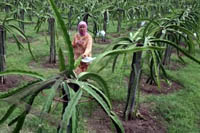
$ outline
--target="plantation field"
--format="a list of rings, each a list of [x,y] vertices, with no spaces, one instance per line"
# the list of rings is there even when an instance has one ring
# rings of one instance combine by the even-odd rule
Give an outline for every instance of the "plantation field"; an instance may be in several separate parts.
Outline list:
[[[134,21],[130,30],[128,21],[122,21],[120,31],[117,31],[118,23],[116,19],[107,23],[106,41],[103,41],[101,37],[94,38],[93,27],[93,21],[89,19],[88,26],[88,31],[93,37],[92,57],[98,57],[91,63],[87,72],[98,74],[105,82],[109,92],[109,96],[99,82],[95,82],[94,78],[80,80],[77,75],[73,76],[68,70],[70,66],[63,66],[62,61],[66,64],[70,64],[70,58],[68,58],[71,53],[69,49],[68,38],[63,38],[63,27],[57,13],[55,29],[56,63],[49,63],[50,49],[51,43],[48,22],[42,23],[38,32],[36,32],[37,17],[32,17],[32,22],[26,15],[24,21],[27,21],[24,26],[25,35],[27,36],[30,43],[30,47],[35,59],[31,56],[27,41],[18,34],[16,37],[22,45],[17,42],[11,32],[6,33],[5,45],[6,50],[5,59],[6,65],[5,84],[0,84],[0,133],[9,133],[14,131],[24,133],[33,133],[37,132],[48,133],[54,133],[58,132],[58,128],[61,124],[61,118],[66,120],[74,126],[77,133],[109,133],[122,132],[120,125],[121,122],[124,132],[129,133],[199,133],[200,129],[199,125],[200,121],[200,61],[200,48],[199,40],[193,37],[188,29],[180,28],[174,29],[181,32],[173,32],[173,33],[186,35],[181,41],[189,39],[184,46],[179,45],[184,51],[178,54],[174,46],[171,52],[170,63],[161,66],[164,56],[161,60],[158,50],[165,51],[169,45],[173,46],[177,42],[161,35],[163,34],[162,26],[158,27],[151,26],[152,23],[157,23],[153,20],[149,21],[145,21],[147,24],[143,27],[138,27],[138,22]],[[38,86],[47,81],[53,80],[56,79],[54,83],[39,91],[36,96],[33,103],[29,103],[28,98],[20,98],[27,92],[33,90],[31,94],[35,94],[34,89],[39,89],[32,86],[26,90],[22,90],[18,96],[14,94],[4,98],[4,95],[10,94],[17,89],[40,79]],[[124,115],[124,111],[127,104],[129,94],[134,94],[129,91],[131,84],[136,84],[135,100],[134,112],[131,112],[134,117],[125,121]],[[62,88],[66,88],[60,85],[66,80],[66,84],[73,83],[77,83],[80,87],[79,91],[71,91],[69,97],[72,103],[68,104],[66,111],[63,116],[63,103],[67,102],[62,93]],[[70,29],[66,29],[71,42],[77,30],[75,22]],[[138,81],[130,82],[130,75],[133,71]],[[158,35],[163,42],[156,45],[156,39],[151,36]],[[142,50],[141,60],[132,54]],[[138,43],[143,43],[144,49],[135,50]],[[115,68],[113,72],[113,64],[116,56],[115,52],[120,55],[116,61]],[[25,109],[30,109],[26,115],[23,120],[23,114]],[[115,51],[113,47],[117,44],[123,44]],[[12,113],[10,109],[12,104],[17,105]],[[0,18],[5,18],[5,12],[0,12]],[[166,42],[163,46],[164,38],[175,43]],[[64,123],[65,127],[60,132],[66,131],[67,123]],[[18,26],[18,22],[10,22],[8,23]],[[199,29],[195,29],[195,33],[199,35]],[[9,117],[3,121],[6,113]],[[22,128],[16,129],[22,122]],[[137,60],[141,61],[138,69]],[[92,85],[83,84],[88,81]],[[136,65],[132,64],[135,57]],[[161,27],[161,31],[154,32]],[[148,80],[149,76],[154,79]],[[111,108],[108,101],[110,101],[112,107]],[[189,45],[189,41],[194,42]],[[4,75],[4,70],[0,75]],[[93,92],[90,88],[95,88]],[[153,32],[147,32],[151,29]],[[162,56],[166,54],[163,51]],[[107,55],[102,58],[103,54]],[[127,47],[123,47],[124,43]],[[66,116],[70,113],[70,117]],[[141,40],[140,36],[144,37]],[[15,30],[16,33],[20,32]],[[63,60],[61,53],[63,54]],[[101,88],[99,92],[98,88]],[[116,125],[112,123],[114,121]]]
[[[180,66],[175,70],[167,70],[168,73],[173,81],[175,81],[181,84],[181,88],[179,90],[171,92],[167,94],[148,94],[141,92],[140,102],[142,103],[141,106],[144,104],[148,105],[148,111],[155,115],[154,119],[162,123],[165,129],[170,132],[199,132],[198,124],[200,107],[198,103],[200,102],[200,92],[199,88],[200,84],[198,81],[200,80],[200,66],[192,61],[185,59],[189,62],[184,66]],[[47,33],[45,25],[39,33],[35,33],[33,29],[33,25],[27,25],[26,33],[31,39],[31,46],[35,55],[36,55],[38,62],[34,62],[31,57],[27,50],[26,44],[24,42],[25,49],[19,51],[15,43],[13,43],[11,37],[8,36],[6,43],[7,47],[7,69],[19,69],[38,72],[47,77],[49,77],[58,71],[57,66],[53,67],[49,67],[44,64],[48,62],[49,49],[49,45],[45,40],[46,36],[49,42],[48,35],[41,35]],[[126,100],[127,90],[126,92],[127,87],[126,83],[129,72],[128,68],[130,64],[130,62],[123,66],[119,66],[113,74],[111,71],[111,65],[105,69],[99,74],[105,79],[109,86],[109,90],[111,94],[112,103],[120,103],[124,105],[124,103]],[[80,132],[86,132],[90,129],[91,130],[96,130],[88,124],[87,125],[89,119],[91,121],[92,114],[95,110],[97,106],[94,101],[88,101],[80,104],[80,115],[79,128]],[[35,132],[38,125],[37,124],[39,120],[38,115],[30,114],[27,119],[27,122],[22,132]],[[93,48],[93,55],[96,56],[100,53],[108,48],[110,44],[102,44],[94,43]],[[36,101],[34,109],[35,107],[36,111],[41,109],[43,105],[42,101],[44,101],[46,97],[42,94],[40,94]],[[61,105],[56,104],[60,103],[55,101],[53,109],[54,108],[53,117],[60,117],[59,112],[61,109]],[[11,131],[13,127],[8,127],[5,123],[0,128],[2,133]],[[4,114],[7,108],[8,103],[1,102],[1,109],[0,107],[1,114]],[[46,130],[49,132],[55,132],[57,128],[51,125],[47,126],[46,124]],[[28,81],[28,78],[23,78],[19,75],[21,85]],[[118,38],[112,37],[112,30],[108,37],[114,42]],[[58,40],[55,41],[61,45],[64,43],[60,36]],[[200,57],[200,51],[197,47],[196,53],[195,57]],[[20,109],[13,114],[13,117],[19,113]],[[94,119],[97,124],[104,123]],[[177,62],[177,58],[174,57],[172,61]],[[71,35],[75,33],[75,31],[70,31]],[[48,95],[48,91],[44,91],[45,95]],[[104,129],[107,131],[110,129]],[[117,110],[120,112],[121,110]]]

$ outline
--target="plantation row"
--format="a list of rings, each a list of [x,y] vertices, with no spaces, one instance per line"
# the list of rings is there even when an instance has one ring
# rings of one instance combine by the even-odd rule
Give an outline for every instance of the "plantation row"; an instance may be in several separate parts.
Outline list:
[[[114,124],[117,132],[125,132],[121,121],[113,110],[110,100],[111,99],[107,83],[104,80],[98,73],[107,67],[111,59],[113,59],[112,71],[114,72],[116,66],[121,55],[124,56],[122,62],[127,63],[127,54],[132,54],[128,87],[127,99],[123,116],[125,121],[131,120],[136,118],[139,105],[139,84],[144,63],[148,64],[148,77],[146,83],[155,84],[160,88],[161,78],[169,83],[169,77],[166,71],[166,66],[170,64],[171,54],[175,50],[180,61],[185,62],[182,57],[182,54],[200,65],[200,61],[194,57],[195,48],[199,45],[199,3],[195,1],[184,0],[180,1],[171,0],[149,1],[131,1],[127,0],[115,1],[102,1],[98,0],[90,1],[61,1],[54,3],[54,0],[44,1],[28,1],[20,0],[18,1],[6,1],[1,3],[1,10],[5,12],[4,18],[0,20],[0,84],[6,84],[6,75],[12,74],[27,75],[37,79],[27,84],[0,94],[0,99],[7,102],[11,105],[5,114],[0,120],[1,124],[5,122],[18,107],[23,109],[22,113],[14,118],[9,122],[9,126],[16,124],[13,132],[19,132],[22,128],[25,122],[26,117],[30,112],[35,99],[44,89],[50,89],[49,93],[46,100],[43,105],[41,112],[41,116],[46,115],[51,112],[51,108],[55,97],[59,90],[63,101],[63,108],[61,114],[61,122],[56,124],[58,127],[57,132],[77,132],[77,106],[80,100],[86,93],[95,99],[100,105]],[[55,64],[57,55],[60,72],[48,78],[36,72],[32,72],[23,70],[6,70],[6,46],[5,42],[7,34],[11,35],[15,40],[19,50],[25,48],[18,38],[18,36],[22,36],[26,40],[29,52],[35,61],[37,54],[33,52],[24,27],[26,22],[35,24],[35,29],[38,33],[42,25],[48,21],[48,30],[50,38],[50,50],[49,63]],[[125,23],[125,27],[130,31],[129,36],[120,38],[112,47],[112,49],[98,55],[94,62],[90,66],[92,69],[104,60],[105,63],[95,72],[84,72],[78,75],[74,73],[75,68],[80,64],[80,60],[74,60],[74,55],[69,32],[67,32],[82,19],[89,24],[89,30],[93,35],[94,41],[98,32],[102,29],[106,32],[105,39],[109,33],[107,31],[107,24],[117,22],[117,30],[118,34],[122,29],[122,24]],[[61,45],[56,45],[57,28],[61,29],[67,51],[65,54]],[[38,132],[42,132],[43,128],[43,117],[41,117],[38,128]],[[82,89],[75,90],[76,86]],[[24,20],[29,16],[29,20]],[[37,16],[37,21],[33,20]],[[19,27],[15,25],[18,23]],[[65,59],[66,55],[67,61]]]

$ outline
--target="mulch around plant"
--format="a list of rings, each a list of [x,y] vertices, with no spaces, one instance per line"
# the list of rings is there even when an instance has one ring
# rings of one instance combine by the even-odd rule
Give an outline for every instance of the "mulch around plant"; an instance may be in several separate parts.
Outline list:
[[[25,81],[29,81],[33,80],[33,78],[25,76],[11,75],[7,75],[9,76],[5,76],[6,80],[5,84],[0,84],[0,92],[7,91],[12,88],[14,88],[20,85],[20,83],[24,82]]]
[[[139,111],[141,115],[141,117],[133,120],[125,121],[123,119],[123,111],[125,106],[125,102],[123,103],[119,102],[115,102],[111,105],[113,105],[113,109],[116,113],[122,122],[123,126],[125,130],[125,133],[164,133],[166,132],[166,128],[162,122],[155,114],[151,113],[150,108],[151,108],[151,104],[141,104],[140,107]],[[102,133],[114,133],[116,132],[114,127],[112,124],[110,119],[108,118],[106,113],[99,107],[97,107],[97,108],[88,119],[88,128],[89,132]]]
[[[147,79],[147,76],[143,76],[142,74],[142,77],[140,81],[140,87],[141,91],[147,94],[166,94],[175,92],[182,88],[182,85],[179,83],[174,81],[170,81],[170,84],[166,83],[164,80],[160,80],[160,90],[157,85],[154,84],[152,85],[146,83]]]

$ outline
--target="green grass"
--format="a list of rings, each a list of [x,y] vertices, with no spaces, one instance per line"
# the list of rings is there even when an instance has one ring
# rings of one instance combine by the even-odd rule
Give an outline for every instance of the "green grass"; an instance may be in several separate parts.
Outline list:
[[[187,132],[197,133],[200,132],[199,123],[200,119],[198,116],[200,115],[199,111],[200,111],[199,101],[200,103],[200,85],[199,81],[200,77],[200,65],[195,63],[190,60],[185,58],[185,59],[188,63],[185,67],[181,68],[177,71],[168,71],[168,73],[172,79],[173,80],[178,82],[182,84],[183,86],[181,89],[176,92],[170,94],[157,96],[152,95],[145,97],[147,98],[143,101],[146,102],[153,102],[155,103],[155,107],[153,109],[155,113],[163,118],[164,118],[166,126],[167,126],[168,132],[172,133]],[[196,57],[200,57],[200,54],[197,54]],[[199,53],[199,50],[195,52]]]
[[[193,62],[188,59],[184,59],[188,62],[185,67],[181,68],[177,71],[167,71],[170,76],[174,80],[179,82],[184,86],[179,91],[165,95],[146,95],[141,97],[141,102],[149,103],[152,102],[156,104],[151,108],[156,114],[164,119],[165,126],[167,127],[168,132],[173,133],[179,132],[181,133],[192,132],[196,133],[200,132],[199,128],[200,102],[200,65]],[[30,54],[28,52],[27,45],[28,44],[24,43],[25,49],[21,51],[18,50],[16,45],[7,40],[6,42],[7,48],[7,56],[6,61],[7,65],[7,69],[16,69],[29,70],[37,72],[45,76],[46,78],[51,76],[58,72],[58,69],[53,69],[49,68],[47,69],[42,67],[41,63],[44,63],[44,58],[48,59],[49,51],[49,45],[46,41],[45,36],[40,34],[35,33],[34,29],[34,25],[30,24],[25,25],[25,30],[27,35],[32,37],[33,41],[31,44],[32,50],[38,61],[33,64],[35,65],[30,65],[33,61]],[[129,76],[130,70],[130,66],[132,54],[128,55],[128,62],[124,64],[121,61],[122,57],[119,58],[117,66],[114,73],[111,72],[112,65],[111,60],[106,68],[98,73],[107,81],[111,95],[111,100],[116,101],[121,101],[125,102],[127,94],[127,81]],[[79,105],[79,113],[80,119],[78,132],[81,133],[87,132],[87,128],[86,124],[87,118],[91,113],[94,109],[97,106],[95,102],[86,102]],[[23,128],[22,133],[32,132],[36,132],[38,127],[39,119],[38,115],[31,114],[26,118],[26,123]],[[96,56],[101,53],[110,48],[112,44],[106,45],[94,43],[93,48],[93,56]],[[4,125],[0,125],[0,133],[8,132],[13,130],[14,126],[11,127],[11,128],[5,125],[21,112],[21,109],[17,109],[8,120]],[[40,94],[37,98],[34,104],[34,109],[40,111],[46,99],[46,97]],[[53,112],[50,116],[57,118],[61,118],[60,113],[63,105],[54,103],[53,106]],[[56,132],[56,126],[52,125],[46,120],[44,121],[45,132]],[[4,114],[8,108],[8,103],[2,102],[0,104],[0,114]],[[63,39],[60,34],[58,27],[56,32],[60,35],[57,41],[57,45],[59,45],[65,49]],[[110,23],[108,30],[111,34],[116,31],[116,23],[114,26]],[[96,66],[89,71],[95,71],[103,65],[103,61]],[[40,31],[46,31],[47,27],[47,24],[43,24]],[[112,39],[113,44],[117,39],[108,34],[108,38]],[[71,39],[76,31],[70,31]],[[47,95],[49,90],[43,91]],[[144,70],[148,67],[144,64]],[[196,57],[199,58],[200,54],[197,54]],[[124,34],[128,34],[125,30]],[[47,35],[48,41],[49,43],[49,38]],[[198,49],[196,53],[200,52]],[[8,33],[8,38],[10,37]],[[89,114],[88,116],[84,114]]]

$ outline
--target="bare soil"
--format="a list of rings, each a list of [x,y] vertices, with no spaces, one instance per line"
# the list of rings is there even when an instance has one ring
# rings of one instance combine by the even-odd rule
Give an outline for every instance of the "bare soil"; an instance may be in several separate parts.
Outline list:
[[[140,82],[140,87],[143,92],[147,94],[166,94],[174,92],[182,88],[182,85],[181,84],[174,81],[170,81],[171,83],[169,84],[167,83],[163,80],[161,80],[160,85],[160,90],[157,85],[151,85],[146,83],[147,79],[147,76],[143,76],[143,74]]]
[[[49,63],[48,59],[46,62],[45,60],[42,64],[43,67],[46,68],[59,68],[58,61],[57,59],[56,62],[57,63]]]
[[[59,67],[58,62],[58,58],[56,58],[56,63],[49,63],[49,56],[48,56],[41,58],[39,62],[41,63],[38,65],[37,62],[33,61],[29,63],[29,66],[36,68],[38,67],[41,68],[48,68],[57,69]]]
[[[166,128],[162,122],[160,118],[159,118],[154,114],[150,111],[152,104],[141,104],[140,107],[139,111],[141,115],[142,116],[133,120],[128,121],[124,121],[122,117],[123,117],[123,112],[125,105],[125,103],[117,102],[115,102],[111,105],[113,105],[113,109],[116,113],[122,122],[123,126],[125,130],[125,133],[164,133],[166,132]],[[112,124],[110,119],[108,118],[106,113],[99,107],[97,107],[97,108],[92,114],[90,118],[89,116],[88,123],[88,132],[93,133],[93,132],[98,133],[114,133],[116,132],[114,127]]]
[[[185,67],[186,64],[184,64],[179,61],[171,61],[169,65],[165,66],[167,69],[171,70],[175,70],[175,71],[180,69],[184,67]]]
[[[5,84],[0,84],[0,92],[3,91],[7,91],[12,88],[14,88],[20,85],[20,83],[21,83],[25,81],[30,81],[34,79],[26,76],[24,76],[10,75],[9,76],[5,76],[6,80]]]
[[[103,41],[101,38],[96,38],[95,41],[96,43],[101,44],[111,44],[112,40],[107,38]]]

